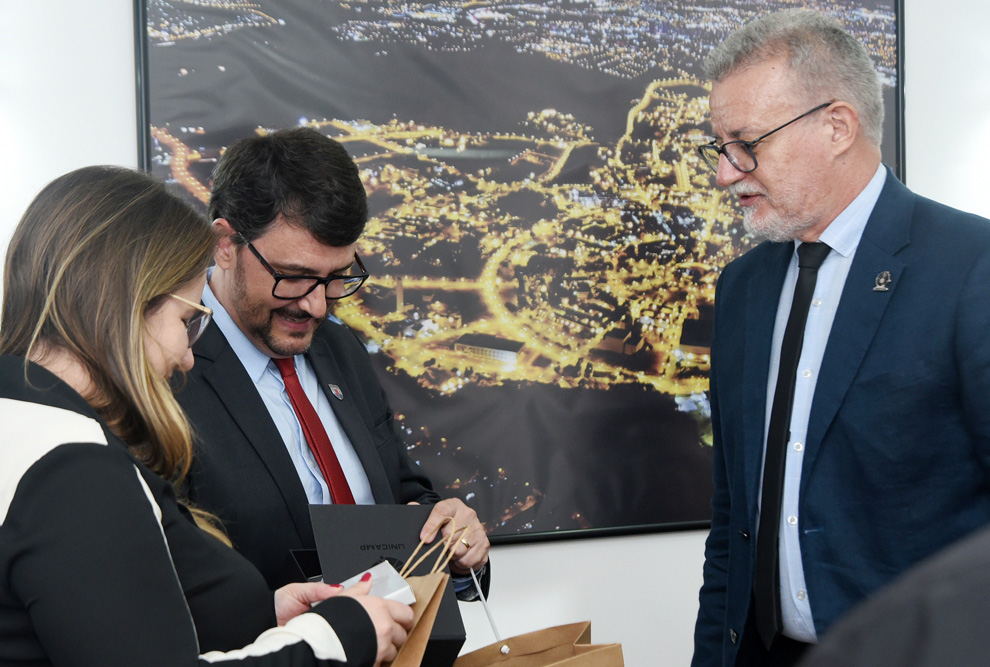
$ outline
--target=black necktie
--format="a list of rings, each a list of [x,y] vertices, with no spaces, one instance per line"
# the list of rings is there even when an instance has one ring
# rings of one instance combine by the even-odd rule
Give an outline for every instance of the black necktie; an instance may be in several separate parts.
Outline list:
[[[830,250],[829,245],[818,243],[802,243],[797,249],[799,270],[791,308],[781,345],[779,367],[768,431],[763,476],[762,495],[756,557],[754,590],[757,627],[761,639],[768,650],[777,633],[782,629],[780,596],[778,540],[786,453],[790,432],[790,423],[797,368],[801,353],[805,326],[816,283],[818,270]]]

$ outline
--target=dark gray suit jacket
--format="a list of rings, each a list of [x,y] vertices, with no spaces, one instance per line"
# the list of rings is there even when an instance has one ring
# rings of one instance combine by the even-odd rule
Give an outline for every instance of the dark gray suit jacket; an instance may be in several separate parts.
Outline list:
[[[189,501],[216,514],[221,519],[235,547],[256,565],[273,589],[301,578],[290,550],[315,548],[307,497],[281,437],[253,383],[219,328],[212,323],[194,348],[195,366],[184,381],[177,381],[176,395],[194,427],[197,454],[187,481]],[[345,399],[330,398],[331,406],[364,466],[377,504],[434,503],[439,499],[427,477],[409,457],[394,424],[393,415],[364,347],[348,327],[329,320],[318,329],[307,356],[325,392],[331,383],[339,386]]]

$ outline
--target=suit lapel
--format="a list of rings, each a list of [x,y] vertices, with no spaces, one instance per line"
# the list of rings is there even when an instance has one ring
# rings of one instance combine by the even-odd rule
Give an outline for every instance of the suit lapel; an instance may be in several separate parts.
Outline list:
[[[894,255],[910,242],[910,224],[913,208],[913,196],[889,171],[887,181],[864,231],[848,274],[826,347],[812,405],[808,429],[804,468],[809,469],[818,453],[822,442],[874,339],[887,306],[897,290],[906,264]],[[886,291],[874,291],[877,275],[888,270],[891,280]],[[807,477],[802,476],[802,487]]]
[[[766,256],[762,264],[766,268],[747,282],[747,298],[742,307],[746,309],[746,336],[743,386],[745,390],[743,414],[747,489],[747,499],[751,508],[758,508],[758,498],[762,473],[766,420],[766,402],[773,334],[780,295],[786,273],[794,251],[793,243],[766,244]]]
[[[336,416],[361,462],[369,481],[373,495],[377,503],[394,503],[393,494],[373,441],[369,436],[369,430],[354,398],[360,395],[361,390],[353,385],[358,379],[343,372],[325,338],[317,334],[314,338],[307,356]],[[340,399],[334,395],[331,385],[338,387],[341,393]],[[326,322],[322,326],[334,326],[334,323]]]
[[[270,416],[267,408],[246,371],[216,324],[211,324],[196,349],[197,363],[202,365],[202,377],[212,388],[229,412],[245,438],[254,449],[277,484],[300,536],[310,535],[312,531],[308,511],[309,502],[281,436]]]

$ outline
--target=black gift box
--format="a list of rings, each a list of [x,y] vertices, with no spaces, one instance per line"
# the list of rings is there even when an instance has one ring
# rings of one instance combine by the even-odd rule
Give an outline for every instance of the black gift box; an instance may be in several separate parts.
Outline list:
[[[423,505],[310,505],[310,511],[321,571],[324,581],[331,584],[343,581],[385,560],[390,561],[398,570],[412,554],[419,542],[419,534],[431,511],[431,507]],[[452,667],[465,641],[466,635],[452,581],[449,581],[444,592],[422,664],[425,667]],[[293,552],[308,579],[312,576],[312,554]],[[436,559],[431,556],[412,572],[413,576],[428,574]]]

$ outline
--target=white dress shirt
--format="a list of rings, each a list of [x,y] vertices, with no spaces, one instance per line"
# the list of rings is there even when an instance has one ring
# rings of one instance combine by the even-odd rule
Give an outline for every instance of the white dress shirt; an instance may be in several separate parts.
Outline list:
[[[832,249],[820,267],[806,325],[796,380],[790,425],[790,436],[786,452],[784,485],[782,498],[779,553],[783,635],[800,641],[815,642],[817,638],[806,586],[799,539],[801,527],[799,508],[799,493],[805,441],[815,388],[827,342],[845,282],[864,229],[882,189],[886,176],[885,168],[881,164],[870,182],[839,216],[829,224],[819,239]],[[775,322],[768,379],[764,439],[764,452],[780,360],[780,350],[793,296],[798,273],[796,249],[800,242],[795,241],[793,255],[782,288]]]

